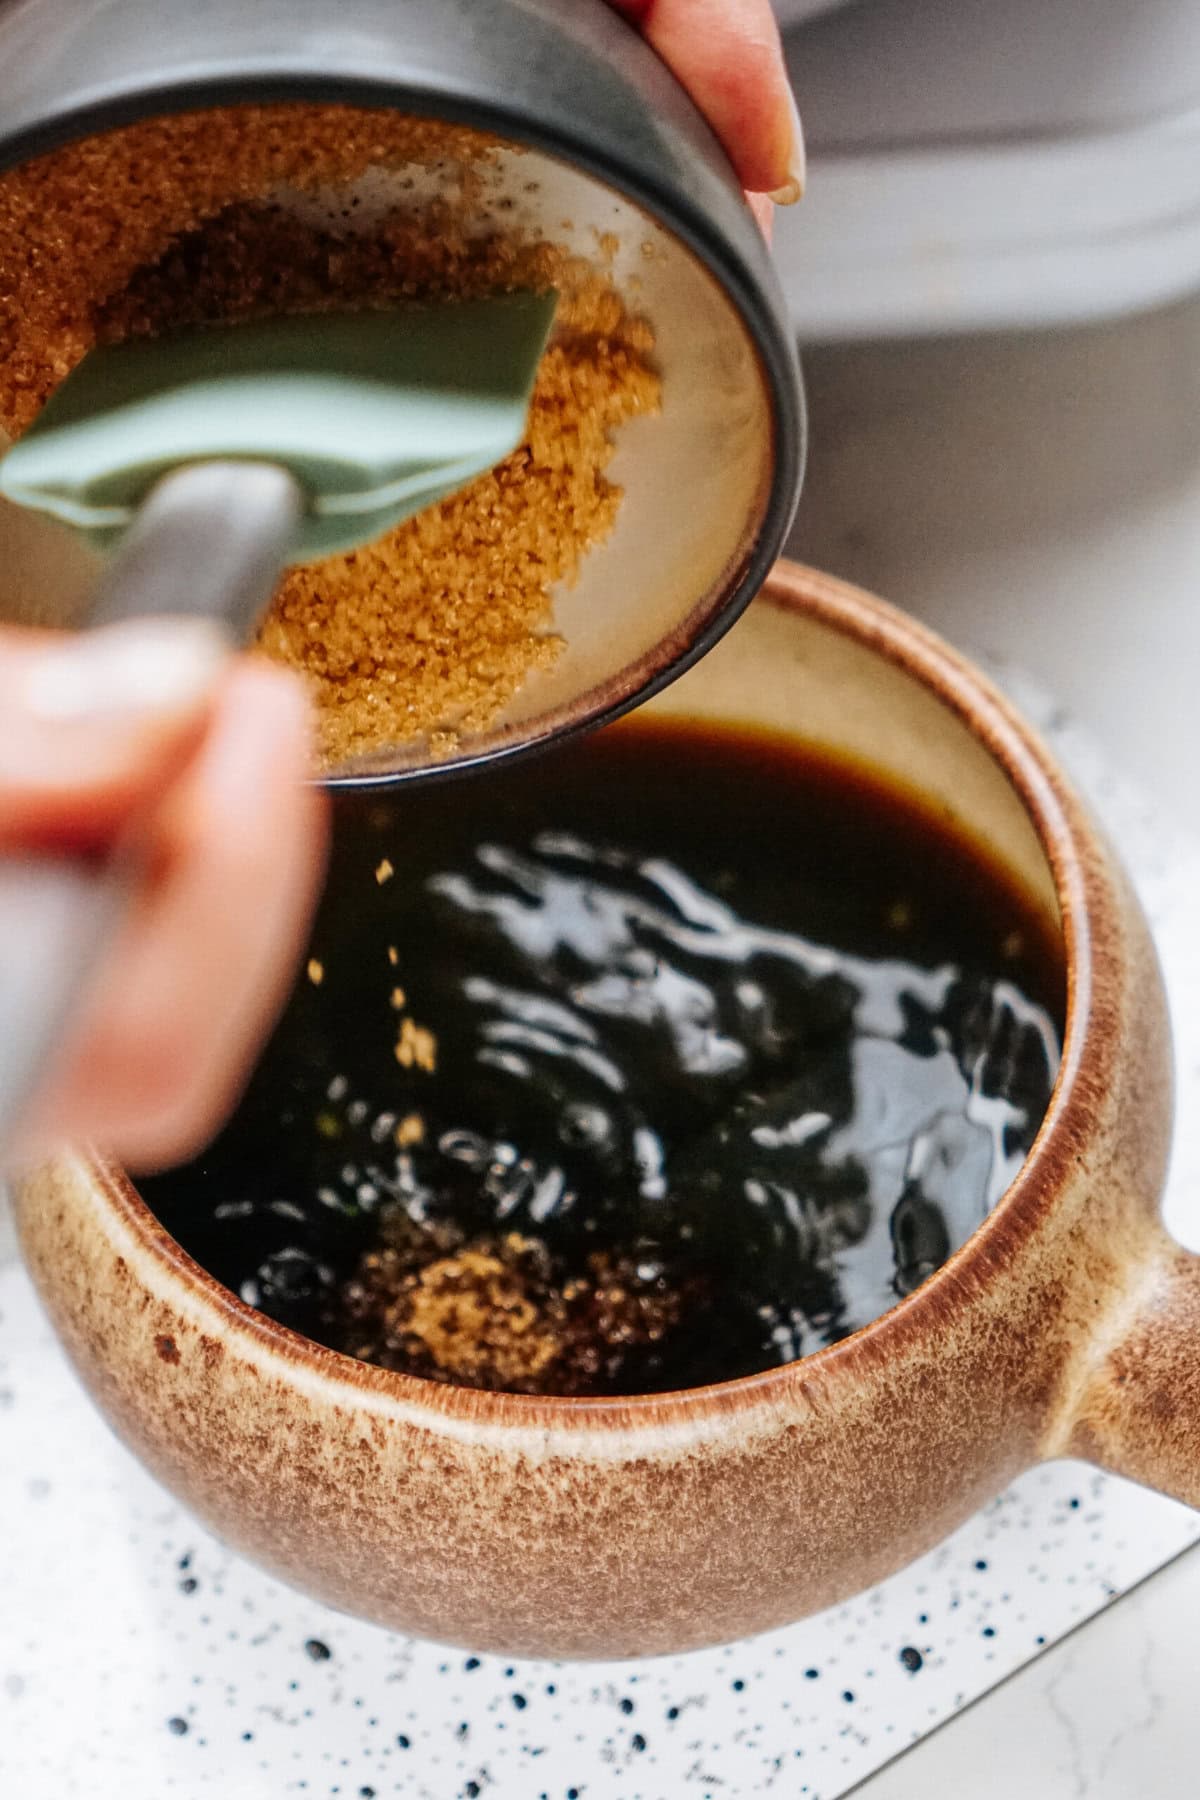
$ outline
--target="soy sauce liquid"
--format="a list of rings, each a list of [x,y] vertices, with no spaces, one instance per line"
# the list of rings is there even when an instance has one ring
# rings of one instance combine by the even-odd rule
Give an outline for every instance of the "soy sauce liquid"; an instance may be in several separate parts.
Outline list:
[[[506,773],[392,797],[339,798],[329,882],[304,974],[233,1122],[196,1163],[142,1185],[150,1206],[188,1252],[251,1305],[334,1347],[434,1378],[453,1378],[369,1312],[358,1276],[387,1233],[442,1233],[440,1244],[522,1242],[522,1278],[557,1296],[582,1277],[572,1329],[586,1336],[599,1303],[586,1282],[620,1302],[601,1350],[558,1359],[525,1380],[485,1370],[466,1379],[535,1391],[634,1392],[686,1387],[746,1374],[801,1356],[865,1324],[926,1278],[970,1234],[1012,1179],[1035,1136],[1056,1075],[1066,986],[1058,930],[1003,872],[911,798],[862,771],[763,733],[638,719]]]

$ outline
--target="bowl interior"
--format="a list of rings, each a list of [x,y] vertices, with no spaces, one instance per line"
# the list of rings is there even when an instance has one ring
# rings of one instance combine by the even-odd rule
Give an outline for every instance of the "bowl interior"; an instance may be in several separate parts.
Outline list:
[[[648,704],[661,717],[691,716],[769,727],[878,771],[932,806],[956,834],[978,845],[1011,874],[1057,930],[1062,925],[1054,875],[1033,818],[1004,768],[967,719],[897,655],[907,634],[904,626],[852,591],[817,577],[824,604],[812,608],[810,578],[781,564],[779,579],[721,643],[671,688]]]
[[[903,789],[946,820],[951,836],[977,844],[987,865],[1001,865],[1057,938],[1061,928],[1055,881],[1035,824],[1007,772],[979,733],[1007,722],[969,679],[954,683],[952,660],[933,645],[929,680],[919,673],[923,639],[872,602],[830,583],[785,570],[709,657],[646,709],[661,718],[770,729],[844,762],[854,762]],[[939,661],[961,708],[937,692]],[[360,1012],[344,1015],[357,1040],[363,1036]],[[343,952],[352,937],[334,946],[334,966],[344,966]],[[494,1397],[500,1408],[523,1403],[506,1394]],[[773,1380],[781,1371],[773,1369],[751,1380]],[[169,1175],[159,1191],[170,1199]],[[973,706],[978,708],[978,732],[971,722]],[[903,659],[909,647],[915,655],[907,668]],[[456,1406],[453,1388],[444,1404]],[[380,1376],[404,1384],[412,1378]],[[246,1313],[231,1295],[230,1306]]]

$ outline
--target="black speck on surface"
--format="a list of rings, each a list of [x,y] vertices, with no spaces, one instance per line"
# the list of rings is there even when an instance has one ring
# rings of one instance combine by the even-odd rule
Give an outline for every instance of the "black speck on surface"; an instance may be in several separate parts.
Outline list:
[[[922,1612],[918,1617],[918,1623],[924,1625],[928,1623],[928,1614]]]
[[[618,1704],[621,1712],[627,1716],[632,1714],[635,1709],[635,1704],[633,1700],[627,1696],[621,1698]]]
[[[643,1752],[646,1748],[646,1738],[639,1732],[633,1734],[630,1741],[632,1749],[636,1752]]]
[[[924,1659],[920,1651],[914,1646],[906,1646],[899,1651],[899,1659],[903,1666],[911,1673],[916,1673],[922,1668]]]
[[[315,1662],[323,1662],[331,1659],[332,1653],[328,1645],[321,1640],[315,1638],[311,1638],[305,1641],[304,1648],[307,1655]]]
[[[179,1716],[173,1716],[167,1720],[167,1729],[172,1735],[179,1736],[185,1735],[189,1729],[188,1720]]]
[[[193,1594],[198,1589],[199,1583],[197,1578],[193,1576],[187,1576],[178,1582],[179,1591],[186,1595]]]
[[[192,1552],[188,1551],[181,1556],[178,1560],[177,1567],[182,1572],[186,1572],[190,1567],[192,1559]]]
[[[745,1681],[741,1678],[737,1678],[731,1683],[733,1691],[738,1692],[744,1691],[745,1687]]]
[[[989,1625],[983,1628],[982,1635],[986,1638],[991,1638],[996,1635],[995,1628]]]
[[[816,1680],[820,1674],[818,1668],[808,1668],[805,1672],[806,1679],[811,1680]]]
[[[514,1692],[511,1697],[513,1706],[519,1711],[523,1711],[526,1707],[528,1703],[525,1694],[518,1692]]]
[[[405,1750],[409,1749],[411,1746],[410,1738],[405,1734],[401,1733],[397,1737],[396,1741],[399,1748]]]
[[[1082,1504],[1079,1498],[1074,1497],[1068,1501],[1068,1505],[1071,1510],[1078,1510]]]
[[[242,1742],[249,1742],[253,1741],[253,1733],[254,1732],[247,1730],[242,1733]]]
[[[362,1800],[375,1800],[376,1790],[371,1786],[365,1785],[360,1788],[359,1793]]]
[[[844,1690],[842,1696],[843,1701],[847,1703],[853,1703],[855,1698],[854,1692],[851,1690]]]
[[[467,1800],[478,1800],[482,1790],[479,1783],[472,1778],[465,1783],[464,1793]]]
[[[981,1572],[987,1570],[988,1566],[986,1559],[976,1559],[974,1566],[976,1570]]]
[[[680,1713],[680,1709],[677,1705],[673,1705],[667,1709],[666,1718],[672,1721],[678,1718]]]
[[[472,1672],[478,1669],[481,1665],[480,1658],[473,1656],[469,1656],[464,1663],[464,1669],[468,1672]]]

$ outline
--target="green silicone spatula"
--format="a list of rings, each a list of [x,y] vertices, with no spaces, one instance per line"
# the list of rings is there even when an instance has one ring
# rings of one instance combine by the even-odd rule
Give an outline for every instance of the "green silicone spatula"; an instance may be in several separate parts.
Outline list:
[[[115,546],[88,611],[91,627],[147,615],[202,615],[225,627],[233,643],[251,641],[283,566],[366,543],[494,466],[522,441],[535,374],[552,325],[556,295],[518,295],[390,311],[321,314],[206,329],[94,351],[62,384],[26,435],[0,460],[0,495],[52,515],[103,547]],[[139,856],[136,838],[99,872],[61,859],[11,858],[0,862],[0,1165],[17,1122],[132,891]]]
[[[303,494],[303,511],[289,560],[303,560],[354,548],[463,486],[508,455],[523,437],[532,386],[553,318],[555,295],[522,293],[481,300],[387,311],[304,315],[204,329],[95,350],[60,386],[27,434],[0,461],[0,493],[16,503],[50,513],[106,546],[127,530],[142,502],[164,476],[183,466],[209,461],[265,462],[289,471]]]

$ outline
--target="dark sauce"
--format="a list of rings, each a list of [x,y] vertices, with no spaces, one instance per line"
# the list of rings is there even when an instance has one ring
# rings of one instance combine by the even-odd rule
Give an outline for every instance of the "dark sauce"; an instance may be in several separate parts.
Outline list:
[[[150,1206],[187,1251],[250,1304],[329,1346],[429,1378],[537,1392],[612,1393],[666,1390],[732,1378],[800,1357],[863,1326],[928,1277],[975,1228],[1014,1176],[1040,1124],[1057,1070],[1065,989],[1057,929],[997,868],[895,788],[766,734],[636,721],[501,775],[396,796],[339,798],[331,876],[304,974],[234,1120],[198,1162],[142,1184]]]

